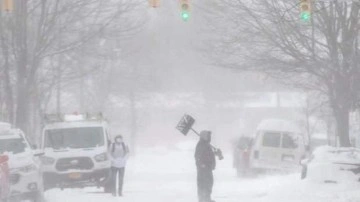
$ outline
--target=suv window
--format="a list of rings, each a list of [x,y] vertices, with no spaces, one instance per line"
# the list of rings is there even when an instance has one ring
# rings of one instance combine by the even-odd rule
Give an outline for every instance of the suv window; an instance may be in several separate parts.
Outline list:
[[[263,136],[263,146],[268,147],[280,147],[280,143],[281,135],[280,133],[270,132],[265,132]]]
[[[297,141],[292,135],[288,134],[284,133],[286,134],[283,134],[282,145],[283,148],[293,149],[298,148],[298,143]]]
[[[0,139],[0,153],[8,152],[11,153],[16,154],[25,152],[26,148],[27,150],[27,145],[24,139],[20,137],[18,138]]]

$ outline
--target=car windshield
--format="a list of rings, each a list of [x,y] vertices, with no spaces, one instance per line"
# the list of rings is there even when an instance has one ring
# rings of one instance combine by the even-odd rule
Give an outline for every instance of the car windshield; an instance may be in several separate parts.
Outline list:
[[[18,138],[0,139],[0,153],[11,153],[16,154],[25,152],[25,151],[28,147],[24,139],[19,137],[20,138]]]
[[[79,127],[77,128],[70,128],[54,129],[50,129],[45,131],[45,148],[61,149],[68,148],[90,148],[104,145],[104,141],[103,128],[101,127]]]

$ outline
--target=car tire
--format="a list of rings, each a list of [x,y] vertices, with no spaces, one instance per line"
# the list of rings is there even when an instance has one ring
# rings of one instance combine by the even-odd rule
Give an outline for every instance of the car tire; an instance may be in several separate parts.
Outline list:
[[[307,167],[308,166],[304,165],[302,167],[301,175],[301,179],[305,179],[307,175]]]
[[[40,192],[36,192],[33,197],[33,200],[31,201],[36,202],[44,202],[45,201],[44,198],[43,192],[39,191]]]

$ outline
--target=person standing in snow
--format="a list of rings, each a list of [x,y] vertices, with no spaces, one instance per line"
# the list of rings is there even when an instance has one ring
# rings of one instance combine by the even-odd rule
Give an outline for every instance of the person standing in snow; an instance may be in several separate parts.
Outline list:
[[[211,199],[211,195],[214,182],[213,179],[213,171],[216,166],[215,154],[211,145],[210,146],[211,138],[211,131],[201,131],[200,136],[199,142],[197,144],[195,154],[195,159],[197,170],[197,182],[198,194],[199,202],[215,202]]]
[[[129,155],[129,151],[128,146],[124,143],[123,138],[121,135],[119,135],[115,137],[115,142],[111,145],[110,149],[111,165],[111,174],[112,172],[111,179],[111,188],[113,196],[114,196],[118,193],[119,196],[123,196],[123,185],[125,170],[127,160]],[[118,191],[117,189],[116,191],[117,184],[118,185]],[[116,182],[118,178],[118,184]]]

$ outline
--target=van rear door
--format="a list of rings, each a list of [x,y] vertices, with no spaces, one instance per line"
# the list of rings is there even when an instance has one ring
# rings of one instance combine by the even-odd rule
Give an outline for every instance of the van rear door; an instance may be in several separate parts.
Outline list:
[[[288,133],[283,133],[282,138],[282,161],[287,162],[291,162],[297,164],[300,160],[302,156],[304,153],[304,144],[303,139],[300,135]]]
[[[278,162],[281,157],[281,134],[280,132],[276,132],[264,131],[262,137],[262,142],[260,142],[259,153],[259,159],[265,161],[263,162],[268,162],[273,165],[274,161]]]

